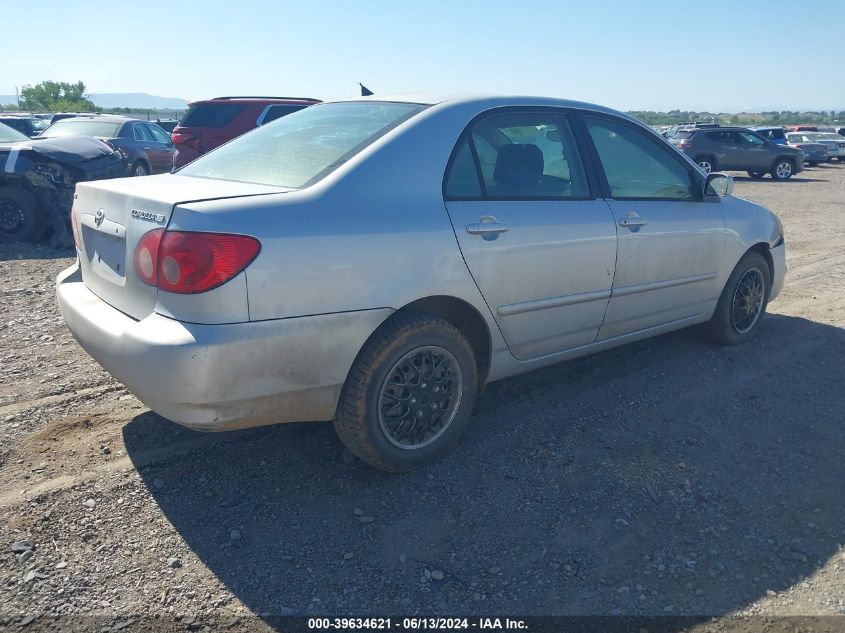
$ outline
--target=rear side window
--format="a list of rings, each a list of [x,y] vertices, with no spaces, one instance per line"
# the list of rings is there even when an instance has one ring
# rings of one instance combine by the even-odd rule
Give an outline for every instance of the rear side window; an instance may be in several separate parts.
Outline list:
[[[302,109],[307,106],[299,105],[275,105],[268,108],[264,113],[262,118],[258,122],[260,126],[282,117]]]
[[[220,128],[225,126],[235,119],[239,114],[243,112],[246,106],[244,104],[228,103],[203,103],[192,106],[180,121],[179,125],[183,127],[199,127]]]
[[[476,198],[481,196],[481,191],[477,168],[468,139],[464,139],[454,156],[451,164],[446,186],[446,195],[450,197],[463,198]]]
[[[137,141],[153,141],[152,135],[148,128],[143,124],[134,124],[133,129],[134,139]]]
[[[610,120],[585,117],[585,121],[603,167],[612,197],[617,199],[632,198],[683,200],[695,199],[690,172],[665,148],[632,127]]]
[[[157,125],[151,123],[148,127],[154,138],[156,142],[163,143],[170,143],[171,139],[169,135],[161,128]]]
[[[517,112],[490,116],[477,123],[456,151],[447,178],[446,195],[462,198],[477,197],[508,199],[555,198],[587,198],[589,194],[586,178],[573,136],[565,115],[546,112],[540,113]],[[474,163],[473,147],[477,155],[481,178]]]
[[[693,136],[694,134],[693,132],[689,131],[678,131],[674,137],[672,138],[683,140],[683,139],[687,139]]]

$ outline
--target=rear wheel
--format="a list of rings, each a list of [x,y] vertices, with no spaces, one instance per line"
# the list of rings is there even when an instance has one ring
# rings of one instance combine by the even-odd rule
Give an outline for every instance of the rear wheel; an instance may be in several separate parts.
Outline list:
[[[794,167],[792,161],[788,159],[777,159],[772,168],[771,175],[774,180],[785,181],[792,177],[794,171]]]
[[[764,172],[752,171],[748,171],[747,173],[749,177],[756,180],[761,179],[765,176]]]
[[[334,422],[335,429],[341,440],[352,453],[370,465],[391,472],[408,472],[439,458],[460,436],[468,425],[476,394],[477,372],[473,350],[465,336],[449,322],[437,317],[425,315],[401,315],[386,322],[367,342],[356,359],[343,388]]]
[[[743,256],[733,271],[721,295],[715,311],[710,321],[706,324],[705,329],[710,339],[723,344],[737,344],[746,342],[755,335],[766,308],[771,287],[771,276],[767,261],[761,254],[755,251],[750,251]]]
[[[40,209],[34,196],[27,191],[10,187],[1,187],[0,192],[0,243],[7,243],[19,241],[36,241],[42,236],[45,229],[44,216]]]
[[[148,175],[149,171],[144,163],[139,161],[134,164],[131,171],[131,175],[136,177]]]
[[[716,170],[716,162],[714,158],[710,156],[704,156],[696,159],[696,161],[704,170],[708,174]]]

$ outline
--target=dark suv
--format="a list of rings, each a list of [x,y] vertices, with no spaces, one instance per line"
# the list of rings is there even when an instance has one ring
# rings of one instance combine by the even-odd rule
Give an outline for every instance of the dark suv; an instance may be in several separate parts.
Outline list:
[[[204,153],[248,131],[286,115],[320,102],[316,99],[308,98],[268,97],[221,97],[213,99],[188,103],[189,109],[172,132],[172,138],[177,150],[174,156],[173,167],[182,167]]]
[[[775,143],[746,128],[736,127],[720,127],[712,129],[696,129],[679,131],[670,141],[676,147],[687,154],[707,172],[722,170],[738,170],[747,171],[749,176],[756,179],[770,173],[773,179],[782,181],[803,170],[805,157],[800,149]]]

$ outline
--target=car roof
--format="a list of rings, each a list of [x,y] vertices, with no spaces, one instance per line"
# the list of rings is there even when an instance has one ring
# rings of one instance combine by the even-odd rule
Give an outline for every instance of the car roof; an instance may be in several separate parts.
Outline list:
[[[236,102],[239,103],[277,103],[281,104],[296,103],[296,104],[303,103],[309,104],[320,103],[322,100],[308,97],[282,97],[260,96],[224,96],[207,99],[201,99],[188,102],[188,106],[191,107],[199,104]]]
[[[497,107],[519,106],[528,107],[562,107],[588,110],[615,115],[648,127],[632,117],[622,112],[601,105],[575,100],[553,97],[522,95],[508,95],[453,93],[411,93],[407,94],[390,94],[332,100],[323,103],[362,102],[385,102],[408,103],[445,107],[464,105],[476,105],[480,111]]]

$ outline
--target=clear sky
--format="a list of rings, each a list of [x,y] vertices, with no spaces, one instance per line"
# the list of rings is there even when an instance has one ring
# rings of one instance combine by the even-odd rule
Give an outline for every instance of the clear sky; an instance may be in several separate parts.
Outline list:
[[[817,0],[804,4],[786,0],[682,1],[536,0],[412,0],[263,0],[158,0],[95,2],[1,0],[3,52],[0,56],[0,94],[14,94],[15,87],[48,79],[85,82],[89,92],[139,92],[190,99],[231,94],[311,96],[326,99],[356,95],[358,80],[380,94],[427,91],[535,94],[588,100],[620,109],[751,111],[775,109],[845,109],[845,0]]]

